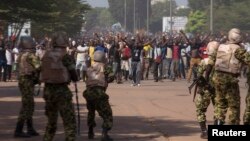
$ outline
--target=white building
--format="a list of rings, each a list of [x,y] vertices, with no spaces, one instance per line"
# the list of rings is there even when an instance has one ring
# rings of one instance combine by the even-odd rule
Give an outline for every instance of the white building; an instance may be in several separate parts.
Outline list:
[[[158,2],[165,2],[167,0],[151,0],[151,5],[153,5],[157,3]]]
[[[24,24],[21,30],[20,35],[21,36],[27,35],[25,32],[25,30],[28,30],[28,35],[31,35],[31,22],[30,21],[25,23]],[[8,28],[8,36],[10,36],[14,34],[12,33],[17,33],[16,29],[17,30],[16,26],[17,28],[17,24],[15,23],[13,23],[9,25]]]
[[[172,17],[173,24],[172,26],[172,30],[175,32],[179,32],[179,30],[185,30],[185,27],[188,21],[188,18],[186,17]],[[163,24],[162,31],[165,32],[169,32],[171,27],[170,26],[171,21],[170,17],[163,17]]]

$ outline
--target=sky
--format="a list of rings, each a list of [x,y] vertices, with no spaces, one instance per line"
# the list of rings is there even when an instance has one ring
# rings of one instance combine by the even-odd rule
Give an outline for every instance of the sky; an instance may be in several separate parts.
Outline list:
[[[93,7],[108,7],[108,0],[84,0],[91,5]],[[182,5],[187,6],[187,0],[176,0],[177,5],[180,5],[178,6]]]

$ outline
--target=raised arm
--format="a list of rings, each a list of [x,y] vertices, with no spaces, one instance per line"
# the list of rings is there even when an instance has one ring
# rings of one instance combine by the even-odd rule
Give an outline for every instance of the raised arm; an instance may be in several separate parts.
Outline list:
[[[184,39],[190,44],[191,44],[190,40],[189,40],[183,30],[180,30],[181,35],[183,35]]]
[[[206,35],[201,41],[203,43],[211,34],[211,32],[208,32],[210,33]]]

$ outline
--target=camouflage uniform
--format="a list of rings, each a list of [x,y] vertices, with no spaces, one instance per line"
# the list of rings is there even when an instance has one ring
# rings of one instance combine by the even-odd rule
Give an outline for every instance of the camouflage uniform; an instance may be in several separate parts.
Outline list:
[[[215,75],[214,73],[213,81],[215,82],[216,96],[216,107],[214,115],[216,119],[222,121],[220,122],[225,123],[225,120],[227,111],[230,113],[229,118],[229,124],[239,124],[240,120],[240,95],[238,81],[237,76],[232,74],[216,71]]]
[[[108,86],[108,83],[113,81],[114,79],[114,74],[113,74],[111,66],[109,66],[105,65],[105,58],[104,53],[97,50],[94,54],[94,59],[95,61],[92,67],[88,68],[87,73],[87,78],[86,85],[87,89],[83,92],[83,96],[86,100],[87,102],[88,116],[88,120],[87,122],[89,127],[88,138],[93,140],[94,136],[94,130],[93,130],[96,125],[95,120],[95,111],[97,111],[102,118],[103,119],[103,123],[102,128],[103,128],[102,137],[102,141],[112,141],[113,139],[109,137],[108,132],[112,128],[113,124],[113,118],[112,111],[111,107],[109,103],[109,97],[105,92]]]
[[[238,75],[216,71],[213,77],[213,81],[215,85],[216,93],[215,91],[216,95],[215,101],[216,101],[215,107],[215,111],[214,115],[216,119],[217,120],[221,122],[221,124],[225,123],[226,113],[229,112],[229,124],[240,124],[240,100],[239,83],[238,85],[239,80],[237,79]],[[235,51],[234,55],[239,61],[243,63],[250,64],[250,54],[245,51],[247,50],[240,48]]]
[[[52,141],[56,131],[57,127],[58,114],[60,113],[61,116],[63,121],[66,136],[65,141],[74,141],[76,137],[76,123],[75,118],[74,107],[72,101],[73,94],[72,93],[68,87],[68,84],[66,83],[61,84],[45,83],[44,93],[44,97],[46,104],[45,109],[45,113],[48,118],[48,122],[46,128],[45,134],[43,140],[46,141]],[[74,60],[68,55],[65,55],[62,60],[62,61],[64,65],[69,71],[71,70],[75,70]]]
[[[245,125],[250,125],[250,87],[249,89],[250,85],[250,72],[248,72],[247,75],[247,82],[249,87],[248,88],[248,92],[245,100],[246,104],[245,113],[244,111],[243,121]]]
[[[213,105],[215,104],[214,97],[215,99],[215,95],[214,91],[208,90],[207,88],[199,86],[199,90],[198,92],[199,94],[195,102],[196,108],[197,118],[198,122],[206,122],[206,116],[205,114],[209,105],[210,105],[211,100]],[[203,76],[204,72],[206,69],[206,65],[204,60],[202,60],[197,70],[198,76]],[[210,79],[210,85],[212,85],[213,84]],[[210,78],[212,78],[213,73],[212,75],[211,73]]]
[[[244,124],[249,125],[250,123],[250,72],[248,72],[247,77],[247,82],[249,87],[248,89],[248,93],[245,100],[246,104],[245,112],[244,113],[243,120]],[[247,64],[250,65],[250,53],[243,49],[238,49],[240,50],[236,51],[236,55]]]
[[[94,127],[96,126],[95,119],[95,109],[103,119],[104,121],[102,127],[107,129],[110,130],[111,130],[113,124],[113,120],[112,111],[111,107],[109,103],[109,96],[105,93],[107,87],[93,86],[95,87],[87,87],[87,89],[83,92],[83,96],[86,100],[87,101],[88,115],[88,124],[89,128],[90,126]],[[107,80],[111,77],[114,76],[112,69],[110,66],[105,66],[105,70],[104,72],[106,79],[106,81],[110,81],[111,80]]]
[[[31,75],[21,75],[20,73],[19,82],[18,80],[18,85],[22,95],[22,105],[19,117],[18,116],[18,121],[32,118],[34,110],[34,86],[35,86],[34,82],[36,78],[34,78],[35,76],[35,70],[34,73]],[[40,62],[38,57],[33,53],[29,53],[27,58],[27,62],[30,63],[37,71],[40,67]]]
[[[38,70],[39,72],[40,66],[40,61],[38,57],[34,55],[36,54],[35,53],[31,51],[28,51],[21,53],[18,59],[18,62],[20,65],[25,63],[29,64],[30,69],[33,70],[32,72],[28,71],[25,70],[28,68],[22,67],[26,65],[22,65],[19,70],[19,74],[20,74],[18,81],[18,86],[21,93],[22,103],[21,109],[18,117],[17,128],[15,132],[15,137],[29,137],[24,134],[22,134],[22,131],[24,122],[27,122],[28,128],[28,135],[30,130],[32,130],[32,134],[30,131],[30,135],[33,135],[33,133],[37,135],[38,135],[33,128],[32,117],[33,117],[34,109],[34,87],[36,82],[35,81],[39,78],[35,77],[38,75],[35,75]],[[22,56],[27,56],[25,57]],[[25,58],[23,59],[20,58]],[[21,61],[26,61],[24,62]]]
[[[96,86],[96,87],[87,88],[84,92],[83,95],[87,102],[88,115],[88,119],[87,122],[89,127],[94,127],[96,126],[95,119],[95,112],[96,110],[103,119],[103,123],[102,128],[105,128],[109,130],[112,128],[113,122],[112,110],[110,105],[109,102],[109,97],[105,92],[105,88]]]

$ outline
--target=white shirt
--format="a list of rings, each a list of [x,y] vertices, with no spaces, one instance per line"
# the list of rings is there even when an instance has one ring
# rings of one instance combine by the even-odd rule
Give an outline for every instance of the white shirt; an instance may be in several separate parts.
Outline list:
[[[13,61],[12,57],[12,53],[7,49],[6,50],[6,54],[5,52],[7,63],[7,65],[12,65]]]
[[[154,59],[155,59],[159,56],[161,56],[161,48],[160,47],[156,47],[154,50]]]
[[[83,53],[77,53],[77,61],[86,61],[88,55],[88,51],[89,47],[85,46],[83,48],[80,44],[77,48],[77,50],[83,52],[81,51],[86,51]]]
[[[15,47],[12,51],[14,54],[14,62],[17,63],[18,54],[19,52],[18,48]]]

